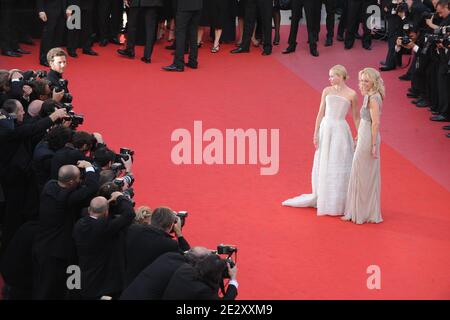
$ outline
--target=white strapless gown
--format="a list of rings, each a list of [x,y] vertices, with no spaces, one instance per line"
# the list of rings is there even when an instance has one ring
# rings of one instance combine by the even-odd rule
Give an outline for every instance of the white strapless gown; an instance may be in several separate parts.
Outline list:
[[[317,207],[317,215],[343,215],[345,208],[346,198],[351,170],[354,151],[352,135],[348,124],[345,118],[351,106],[351,102],[347,99],[341,96],[335,95],[326,95],[325,115],[320,125],[319,132],[319,146],[315,153],[312,171],[312,194],[304,194],[284,201],[281,205],[295,207]]]

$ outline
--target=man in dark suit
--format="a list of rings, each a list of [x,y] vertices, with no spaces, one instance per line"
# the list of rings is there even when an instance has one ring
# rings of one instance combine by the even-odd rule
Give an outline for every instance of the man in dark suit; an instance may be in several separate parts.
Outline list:
[[[0,111],[0,143],[1,147],[0,158],[0,183],[2,186],[6,204],[5,211],[5,220],[2,226],[1,241],[1,251],[5,249],[17,230],[21,225],[32,217],[31,209],[36,206],[36,202],[38,201],[37,186],[34,179],[34,174],[31,168],[32,152],[30,146],[34,137],[43,133],[57,121],[67,115],[66,111],[62,109],[56,111],[44,118],[31,124],[23,124],[23,119],[24,113],[23,106],[16,100],[6,100]]]
[[[363,30],[362,45],[364,49],[369,50],[373,49],[371,48],[372,40],[371,33],[367,25],[367,21],[371,13],[368,9],[370,5],[377,5],[377,0],[348,0],[347,19],[347,26],[344,43],[345,43],[345,49],[350,49],[354,46],[355,36],[357,34],[360,24],[362,23]]]
[[[81,271],[81,296],[86,299],[98,299],[104,296],[108,296],[117,297],[123,289],[124,275],[124,258],[120,240],[120,233],[132,223],[135,215],[131,202],[120,192],[113,192],[109,201],[103,197],[95,197],[90,203],[88,211],[89,216],[84,217],[75,224],[73,235],[77,249],[79,264]],[[109,202],[116,202],[115,212],[117,215],[113,218],[109,216]]]
[[[122,300],[161,300],[170,280],[176,271],[182,266],[188,264],[194,265],[198,261],[212,252],[204,247],[194,247],[183,255],[178,252],[168,252],[158,257],[155,261],[145,268],[123,292],[120,298]]]
[[[231,53],[240,53],[249,52],[251,38],[254,30],[258,14],[261,22],[263,37],[263,50],[262,55],[270,55],[272,52],[272,24],[273,0],[246,0],[245,10],[244,25],[243,37],[241,45],[237,48],[231,51]]]
[[[163,0],[125,0],[126,5],[130,8],[128,15],[128,20],[127,43],[126,48],[117,50],[119,54],[130,58],[134,58],[135,54],[134,48],[136,43],[136,36],[139,14],[142,12],[144,16],[145,31],[146,37],[144,55],[141,59],[144,63],[151,63],[151,57],[156,35],[156,28],[158,20],[158,11],[163,5]]]
[[[163,300],[215,300],[219,299],[218,292],[223,279],[224,272],[228,272],[230,279],[226,292],[224,293],[223,300],[234,300],[237,295],[238,283],[236,279],[237,267],[230,268],[230,265],[217,255],[211,254],[197,262],[194,266],[187,264],[180,267],[175,273],[171,279],[163,295]]]
[[[175,54],[173,64],[162,68],[163,70],[180,72],[184,71],[184,66],[194,69],[198,69],[198,56],[197,33],[201,15],[203,0],[177,0],[176,24],[176,28],[175,32],[176,36],[175,45]],[[186,36],[188,37],[189,49],[189,60],[185,65],[184,56],[186,41]]]
[[[120,44],[120,39],[119,41],[118,36],[121,30],[121,26],[123,22],[123,17],[120,17],[121,13],[123,16],[123,0],[98,0],[98,18],[99,40],[99,45],[103,47],[107,45],[109,41],[116,44]]]
[[[44,24],[41,41],[39,59],[40,57],[40,64],[48,67],[50,65],[47,61],[47,54],[49,50],[60,45],[62,41],[67,4],[66,0],[37,0],[37,9],[40,19]]]
[[[92,41],[91,37],[93,33],[94,11],[95,9],[95,1],[89,0],[67,0],[68,6],[77,5],[81,10],[80,16],[81,20],[81,30],[73,29],[69,29],[67,35],[67,48],[69,56],[73,57],[77,57],[76,49],[80,46],[82,47],[82,53],[88,55],[96,56],[99,54],[92,50],[93,41]],[[66,13],[67,17],[69,17],[73,14],[71,10],[67,10]]]
[[[18,21],[17,21],[19,6],[14,0],[0,0],[0,44],[1,54],[6,56],[13,57],[20,57],[24,54],[31,53],[20,48],[19,44]],[[22,21],[21,23],[26,23]]]
[[[162,254],[168,252],[183,252],[191,249],[188,243],[184,238],[181,231],[181,222],[171,209],[162,207],[154,210],[151,219],[151,225],[133,225],[128,229],[126,237],[126,259],[127,263],[126,270],[126,285],[129,285],[137,276],[143,270]],[[170,233],[173,228],[178,241],[172,239]]]
[[[69,265],[76,263],[75,247],[72,236],[73,226],[80,217],[81,209],[88,206],[90,201],[95,195],[98,189],[98,175],[90,163],[86,161],[79,161],[77,166],[67,165],[60,168],[57,180],[50,180],[45,186],[41,195],[40,204],[39,228],[35,240],[33,251],[33,267],[34,275],[33,298],[38,300],[45,299],[64,299],[67,291],[66,283],[67,277],[66,270]],[[85,169],[84,184],[80,180],[80,169]]]
[[[315,0],[292,0],[292,14],[290,30],[288,43],[288,47],[281,53],[287,54],[295,52],[297,44],[297,36],[299,24],[302,15],[303,7],[305,11],[307,25],[308,35],[308,41],[311,55],[315,56],[315,57],[319,56],[317,48],[318,37],[320,29],[320,23],[321,7],[322,5],[321,1]]]

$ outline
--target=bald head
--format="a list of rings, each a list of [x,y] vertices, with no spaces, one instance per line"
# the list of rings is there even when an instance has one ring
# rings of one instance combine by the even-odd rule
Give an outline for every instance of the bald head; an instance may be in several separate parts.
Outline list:
[[[43,101],[39,100],[33,100],[30,104],[28,108],[28,114],[32,117],[36,117],[39,113],[42,107]]]
[[[79,170],[76,166],[72,165],[64,165],[59,169],[58,174],[58,182],[65,184],[69,183],[73,181],[78,181],[80,175],[80,171]]]
[[[190,261],[194,262],[202,259],[210,254],[211,254],[211,250],[208,249],[204,247],[197,246],[192,248],[186,253],[186,255]]]
[[[100,196],[92,199],[90,203],[89,209],[89,213],[90,215],[99,216],[103,216],[107,214],[108,212],[108,202],[106,198]]]

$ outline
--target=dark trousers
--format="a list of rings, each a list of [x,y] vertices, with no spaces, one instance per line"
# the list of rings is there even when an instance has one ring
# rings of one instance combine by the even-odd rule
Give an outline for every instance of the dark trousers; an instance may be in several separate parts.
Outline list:
[[[386,57],[385,62],[386,67],[393,68],[395,68],[397,66],[398,56],[401,53],[397,53],[395,50],[395,48],[397,37],[395,34],[394,36],[389,38],[388,41],[388,52]]]
[[[325,6],[326,12],[326,22],[327,34],[327,38],[333,38],[334,36],[335,21],[336,7],[336,0],[322,0],[322,2]],[[320,25],[321,11],[319,14],[319,31],[320,29]]]
[[[3,51],[15,50],[19,48],[18,44],[17,21],[15,21],[17,14],[14,0],[0,0],[0,46]]]
[[[337,32],[339,36],[344,37],[345,31],[347,27],[348,6],[348,0],[343,0],[342,3],[342,13],[339,20],[338,28]]]
[[[184,68],[184,55],[186,44],[186,37],[189,44],[189,63],[193,64],[197,64],[198,55],[197,36],[197,31],[201,16],[201,12],[200,9],[195,11],[177,11],[176,16],[176,28],[175,33],[176,41],[175,45],[176,47],[174,59],[174,64],[180,68]]]
[[[247,0],[245,10],[243,37],[241,47],[245,50],[249,50],[251,38],[253,33],[258,13],[261,20],[262,33],[263,37],[263,45],[264,51],[272,51],[272,24],[273,0]]]
[[[145,42],[144,57],[149,58],[151,57],[156,36],[155,32],[157,23],[157,7],[131,7],[129,12],[128,19],[127,48],[133,50],[136,44],[136,34],[140,12],[143,12],[144,15],[146,40]]]
[[[297,43],[297,38],[299,23],[302,16],[302,11],[304,7],[305,10],[306,20],[308,32],[308,40],[311,47],[317,46],[318,36],[320,30],[320,26],[321,2],[314,0],[292,0],[292,11],[291,24],[289,38],[288,42],[290,47],[296,47]]]
[[[98,37],[100,40],[109,39],[109,25],[112,8],[112,0],[98,0],[98,23],[99,37]]]
[[[367,26],[367,20],[370,16],[367,12],[367,8],[371,5],[377,4],[375,0],[348,0],[347,21],[347,28],[345,36],[345,46],[349,48],[353,47],[355,39],[355,35],[358,31],[361,22],[363,27],[363,32],[362,43],[364,48],[368,48],[372,42],[370,31]]]
[[[448,68],[447,64],[440,63],[438,69],[437,77],[438,91],[438,103],[437,110],[443,115],[447,117],[449,116],[449,111],[448,107],[449,101],[449,77],[447,73]]]
[[[75,49],[81,46],[83,49],[87,50],[91,49],[92,45],[92,41],[91,36],[93,32],[94,11],[95,7],[94,8],[94,3],[89,1],[87,5],[81,9],[81,30],[68,30],[67,37],[67,48],[71,49]]]

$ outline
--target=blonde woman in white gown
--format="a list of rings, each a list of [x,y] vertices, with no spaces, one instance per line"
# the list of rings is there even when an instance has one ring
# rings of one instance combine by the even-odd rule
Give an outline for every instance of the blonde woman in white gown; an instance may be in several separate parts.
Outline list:
[[[344,220],[350,220],[356,224],[371,223],[379,223],[383,221],[381,213],[380,198],[381,188],[380,165],[380,136],[379,131],[380,117],[382,106],[382,101],[385,96],[385,90],[383,82],[379,72],[372,68],[366,68],[359,72],[359,84],[361,92],[364,96],[364,101],[361,110],[361,121],[358,131],[358,139],[352,166],[346,203]]]
[[[317,215],[330,215],[335,216],[344,214],[345,203],[354,150],[354,145],[350,129],[346,119],[347,112],[351,109],[353,114],[353,118],[356,128],[359,126],[359,113],[357,107],[357,93],[347,86],[345,82],[348,77],[346,69],[339,64],[330,69],[329,76],[331,86],[324,89],[316,121],[313,140],[316,149],[314,157],[312,173],[312,194],[304,194],[284,201],[281,205],[295,207],[317,207]]]

